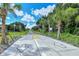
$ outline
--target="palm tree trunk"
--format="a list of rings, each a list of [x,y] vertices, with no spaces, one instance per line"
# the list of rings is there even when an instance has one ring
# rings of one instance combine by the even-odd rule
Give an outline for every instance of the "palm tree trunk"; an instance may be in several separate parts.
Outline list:
[[[6,29],[5,22],[6,16],[2,16],[2,42],[0,43],[4,44],[8,44],[8,43],[6,35],[6,31],[5,33]]]
[[[57,30],[58,30],[57,33],[57,39],[60,39],[60,35],[61,27],[61,21],[58,21]]]
[[[48,32],[50,32],[50,22],[48,18],[47,20],[48,28]]]
[[[50,33],[50,23],[48,19],[48,30]]]
[[[42,27],[43,33],[45,30],[45,28],[43,24]]]

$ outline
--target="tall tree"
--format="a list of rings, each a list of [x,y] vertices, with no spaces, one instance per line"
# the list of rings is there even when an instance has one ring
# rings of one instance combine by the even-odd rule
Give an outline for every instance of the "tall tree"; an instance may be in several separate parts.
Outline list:
[[[40,25],[41,23],[42,29],[43,33],[45,31],[45,27],[46,21],[44,18],[45,17],[42,17],[39,23]]]
[[[68,21],[69,21],[74,19],[72,19],[73,17],[74,16],[75,19],[75,16],[74,15],[78,14],[78,8],[76,8],[76,6],[74,6],[74,4],[68,4],[68,5],[67,4],[59,4],[56,7],[54,11],[55,13],[54,13],[54,18],[57,24],[57,30],[59,30],[57,31],[57,39],[59,39],[60,36],[61,26],[62,25],[62,21],[64,21],[66,24],[65,25],[68,25]],[[76,4],[75,4],[76,5]],[[66,6],[67,5],[67,6]],[[72,27],[72,26],[71,26]]]
[[[53,17],[54,17],[56,24],[57,22],[56,28],[57,26],[57,39],[61,38],[60,37],[61,26],[63,18],[63,12],[62,5],[60,4],[58,4],[57,7],[56,7],[54,12],[55,12]]]
[[[53,28],[54,23],[53,14],[54,13],[49,13],[47,17],[47,21],[48,27],[48,32],[50,32],[50,28]]]
[[[48,32],[50,32],[51,24],[51,18],[52,20],[51,16],[51,12],[47,17],[48,28]]]
[[[12,4],[8,3],[1,3],[0,6],[0,16],[2,19],[2,42],[0,43],[4,44],[8,44],[8,41],[6,35],[6,30],[5,21],[8,14],[8,12],[14,12],[14,8],[20,10],[21,9],[21,5],[18,4],[14,4],[12,7]]]

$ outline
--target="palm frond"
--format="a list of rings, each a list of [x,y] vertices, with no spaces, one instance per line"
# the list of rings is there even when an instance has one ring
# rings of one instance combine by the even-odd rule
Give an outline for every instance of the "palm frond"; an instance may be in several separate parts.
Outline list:
[[[19,9],[17,10],[21,10],[21,7],[23,7],[19,4],[15,4],[14,8]]]

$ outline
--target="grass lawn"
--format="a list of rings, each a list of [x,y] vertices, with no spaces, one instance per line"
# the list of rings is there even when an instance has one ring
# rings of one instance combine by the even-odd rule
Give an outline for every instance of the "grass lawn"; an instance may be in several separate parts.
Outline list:
[[[7,41],[11,42],[13,38],[14,40],[14,37],[20,37],[25,35],[29,32],[27,31],[24,31],[20,32],[8,32],[7,36],[9,40]],[[1,32],[0,34],[0,42],[1,44],[2,37],[1,36]]]

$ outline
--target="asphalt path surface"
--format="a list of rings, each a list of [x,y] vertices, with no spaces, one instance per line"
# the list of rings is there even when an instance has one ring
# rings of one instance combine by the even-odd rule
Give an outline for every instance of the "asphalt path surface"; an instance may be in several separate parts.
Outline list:
[[[26,35],[23,37],[19,39],[7,49],[0,55],[3,56],[79,56],[79,48],[72,45],[68,44],[64,42],[62,42],[58,40],[54,39],[50,37],[45,36],[37,34],[30,34]]]

